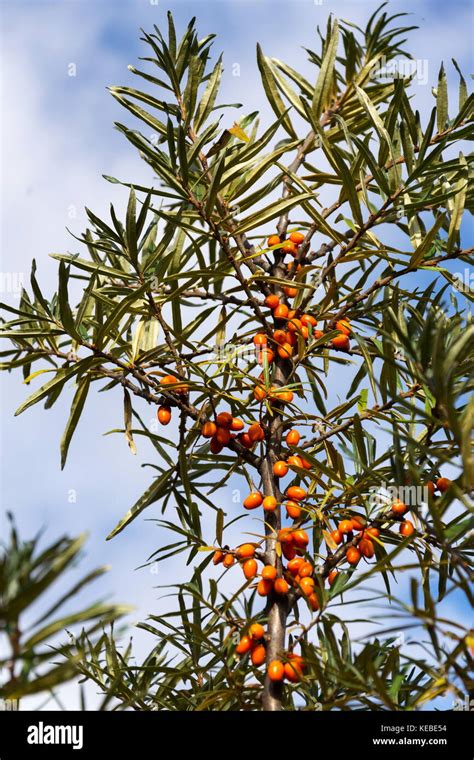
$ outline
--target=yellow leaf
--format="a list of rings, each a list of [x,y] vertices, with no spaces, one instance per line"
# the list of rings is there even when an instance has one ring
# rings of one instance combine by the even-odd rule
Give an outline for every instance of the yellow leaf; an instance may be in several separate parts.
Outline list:
[[[228,130],[231,134],[239,139],[244,142],[248,142],[251,140],[250,139],[242,129],[237,123],[238,122],[234,122],[234,124],[232,128]]]
[[[41,374],[48,372],[54,372],[57,370],[51,369],[42,369],[37,371],[36,371],[31,374],[26,378],[23,381],[24,384],[29,384],[30,381]]]
[[[327,530],[322,531],[324,539],[327,545],[332,551],[336,551],[338,547],[338,546]]]

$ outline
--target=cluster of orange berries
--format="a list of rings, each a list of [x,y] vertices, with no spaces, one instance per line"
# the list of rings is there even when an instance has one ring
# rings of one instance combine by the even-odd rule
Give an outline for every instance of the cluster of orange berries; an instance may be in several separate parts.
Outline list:
[[[282,553],[289,561],[281,576],[274,565],[264,565],[260,573],[260,578],[257,584],[257,593],[264,598],[273,592],[281,596],[288,594],[290,586],[306,597],[313,610],[320,608],[315,591],[315,582],[313,576],[314,566],[303,558],[309,542],[308,534],[302,528],[282,528],[277,535],[277,540],[281,547]],[[258,564],[255,556],[257,545],[249,543],[245,543],[233,551],[224,549],[216,549],[213,556],[214,565],[222,564],[229,569],[237,560],[241,565],[245,578],[249,581],[253,580],[258,575]]]
[[[277,249],[277,252],[288,253],[296,257],[298,254],[298,249],[305,239],[305,235],[301,232],[295,231],[290,234],[287,240],[282,241],[279,235],[272,235],[268,238],[267,243],[269,247]]]
[[[237,548],[234,552],[218,549],[214,552],[213,559],[214,566],[221,563],[227,568],[231,567],[236,560],[242,563],[243,572],[247,580],[251,580],[257,575],[258,567],[257,562],[254,558],[256,550],[256,544],[246,543]]]
[[[279,682],[285,679],[294,683],[298,682],[304,677],[305,663],[303,657],[294,653],[288,653],[287,655],[288,661],[284,663],[280,660],[273,660],[268,664],[267,672],[269,679],[273,682]]]
[[[235,649],[235,653],[242,657],[249,653],[252,664],[257,668],[266,661],[265,628],[259,623],[254,623],[249,626],[247,633],[241,636],[240,640]],[[269,663],[267,670],[270,680],[275,681],[280,681],[285,678],[291,682],[296,682],[302,679],[305,666],[304,659],[299,655],[291,652],[286,655],[288,661],[284,663],[279,660],[274,660]]]
[[[176,377],[172,375],[166,375],[159,380],[160,384],[167,390],[179,396],[186,396],[189,391],[189,387],[186,382],[181,381]],[[170,403],[164,403],[159,406],[157,413],[157,418],[162,425],[167,425],[171,420],[172,412]]]
[[[294,396],[293,391],[281,389],[276,386],[273,386],[267,391],[264,385],[264,376],[263,372],[259,377],[253,392],[254,397],[258,402],[262,402],[267,398],[270,400],[279,401],[285,403],[292,403]]]
[[[290,359],[293,355],[298,342],[298,336],[302,337],[306,342],[312,334],[314,339],[319,339],[323,334],[320,330],[316,330],[317,320],[311,314],[303,314],[299,318],[297,310],[290,310],[286,304],[281,304],[278,295],[272,294],[265,298],[265,304],[273,309],[274,320],[286,320],[286,329],[279,328],[274,331],[271,337],[271,347],[267,335],[263,333],[257,333],[252,340],[259,351],[258,362],[264,364],[265,359],[269,365],[274,361],[275,352],[283,359]]]
[[[277,329],[272,336],[274,343],[273,347],[269,347],[266,335],[259,333],[254,337],[254,344],[260,347],[259,363],[263,363],[265,356],[269,364],[274,360],[275,350],[282,359],[288,359],[292,357],[297,341],[298,334],[306,341],[311,337],[316,340],[320,339],[324,333],[316,328],[317,320],[310,314],[299,314],[298,310],[291,309],[275,294],[271,294],[266,297],[264,304],[272,310],[274,319],[278,321],[286,322],[286,329]],[[298,251],[305,238],[304,234],[300,232],[292,232],[287,240],[282,242],[281,238],[277,235],[270,236],[267,241],[268,246],[282,253],[289,253],[295,257],[298,255]],[[337,322],[336,327],[338,334],[330,341],[333,347],[340,350],[346,351],[351,347],[349,338],[351,331],[349,320],[342,319]],[[287,299],[297,297],[298,289],[289,285],[282,288]],[[289,262],[288,268],[289,273],[294,269],[293,262]],[[298,265],[296,272],[302,266]]]
[[[266,512],[274,512],[278,505],[277,499],[273,496],[265,496],[259,491],[253,491],[243,500],[243,506],[248,510],[252,510],[262,506]],[[301,507],[299,502],[303,501],[307,496],[307,492],[299,486],[290,486],[286,491],[286,497],[288,500],[286,504],[287,515],[294,519],[298,519],[301,515]],[[288,464],[282,460],[274,464],[274,471],[279,478],[288,472]],[[305,459],[305,466],[311,465]],[[296,466],[293,461],[289,464]],[[295,459],[291,457],[288,459]]]
[[[336,545],[341,545],[346,535],[351,541],[353,532],[357,532],[360,534],[357,538],[357,546],[350,545],[346,551],[346,559],[349,564],[353,566],[357,565],[363,555],[367,559],[373,558],[375,551],[373,539],[380,535],[380,531],[375,527],[366,527],[365,519],[358,515],[340,521],[336,529],[330,533],[330,537]]]
[[[356,566],[362,558],[371,559],[375,553],[374,539],[377,539],[380,535],[379,529],[375,526],[367,527],[365,519],[358,515],[341,520],[338,524],[336,528],[329,534],[333,542],[337,545],[341,545],[346,537],[351,543],[353,540],[353,533],[359,533],[356,537],[356,545],[352,544],[348,546],[345,555],[347,562],[352,566]],[[399,531],[402,537],[409,537],[414,534],[415,528],[412,522],[407,519],[403,519],[400,523]],[[391,506],[391,511],[396,518],[403,517],[408,510],[407,506],[400,500],[396,499]],[[330,584],[334,581],[335,575],[331,581],[331,575],[329,579]]]
[[[233,440],[237,438],[237,434],[245,428],[244,421],[234,417],[228,412],[221,412],[215,416],[215,422],[209,421],[205,422],[201,429],[201,435],[206,438],[211,439],[210,446],[212,453],[218,453]]]
[[[221,412],[215,416],[215,422],[209,421],[205,422],[201,429],[201,435],[206,438],[211,439],[210,448],[213,453],[217,454],[227,445],[233,440],[237,439],[245,448],[250,449],[256,444],[264,440],[265,436],[264,430],[260,424],[255,422],[249,425],[248,430],[244,432],[245,424],[241,419],[233,417],[229,412]]]
[[[238,655],[242,656],[250,652],[252,664],[257,667],[263,664],[266,659],[266,651],[264,638],[265,634],[265,631],[262,625],[258,623],[252,623],[248,629],[248,633],[242,636],[235,650]]]
[[[304,341],[308,341],[311,336],[316,341],[324,335],[323,331],[316,329],[317,321],[312,314],[306,314],[299,315],[297,310],[291,309],[285,304],[281,303],[279,297],[275,294],[269,294],[264,301],[273,311],[274,320],[285,320],[287,329],[279,328],[274,331],[271,337],[271,347],[267,335],[259,332],[253,338],[254,345],[259,349],[258,362],[264,364],[265,359],[269,365],[275,360],[275,350],[281,359],[290,359],[293,355],[298,343],[298,336],[302,337]],[[337,349],[347,351],[350,347],[350,338],[351,328],[349,320],[343,319],[336,322],[336,329],[340,332],[331,341],[332,346]]]

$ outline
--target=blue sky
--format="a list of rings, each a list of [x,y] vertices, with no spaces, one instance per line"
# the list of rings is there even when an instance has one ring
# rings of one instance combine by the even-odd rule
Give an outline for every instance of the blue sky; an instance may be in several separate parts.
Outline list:
[[[309,76],[314,76],[302,47],[318,48],[316,25],[324,29],[329,12],[363,25],[379,2],[334,2],[246,0],[150,2],[146,0],[111,0],[47,2],[0,1],[2,54],[2,112],[1,137],[2,165],[1,272],[28,276],[32,257],[37,259],[40,278],[47,293],[56,286],[56,264],[47,254],[78,249],[65,227],[79,235],[85,225],[84,205],[105,216],[111,198],[119,209],[124,206],[124,191],[102,180],[102,174],[149,184],[151,173],[112,125],[127,116],[105,89],[109,84],[132,84],[133,78],[126,67],[144,53],[138,30],[163,23],[170,8],[180,29],[196,14],[200,35],[216,32],[215,53],[224,52],[225,69],[221,102],[245,102],[244,113],[260,109],[264,123],[272,117],[264,98],[255,61],[255,47],[258,40],[267,54],[277,56]],[[121,436],[101,437],[104,432],[121,425],[121,400],[114,394],[95,395],[88,403],[62,473],[59,467],[59,443],[72,395],[66,392],[48,413],[39,405],[15,419],[12,413],[29,392],[18,374],[1,377],[1,525],[3,534],[5,510],[12,510],[25,538],[45,525],[50,540],[62,533],[91,532],[84,568],[106,563],[113,568],[95,593],[137,605],[136,620],[157,609],[156,577],[147,570],[133,571],[157,545],[157,531],[141,519],[113,541],[105,543],[105,535],[151,481],[151,471],[139,467],[147,455],[131,456]],[[472,4],[457,0],[449,4],[449,20],[445,2],[392,2],[392,11],[409,11],[420,29],[411,33],[409,49],[428,65],[428,83],[416,85],[417,106],[426,115],[434,103],[430,88],[436,84],[440,62],[456,57],[467,79],[472,69],[472,51],[468,31],[472,25]],[[450,97],[457,103],[458,76],[448,64]],[[76,693],[73,687],[65,691],[66,704],[75,707]],[[166,567],[170,574],[179,569],[179,559]],[[16,300],[13,293],[2,293],[2,300]],[[72,63],[76,68],[76,76],[67,75]]]

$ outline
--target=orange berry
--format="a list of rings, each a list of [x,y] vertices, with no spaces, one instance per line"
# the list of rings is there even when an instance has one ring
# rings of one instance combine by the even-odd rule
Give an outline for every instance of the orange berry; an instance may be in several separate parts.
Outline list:
[[[351,334],[351,328],[349,320],[345,319],[341,319],[343,320],[339,320],[336,324],[336,329],[340,331],[343,334],[347,336]]]
[[[279,236],[277,235],[271,235],[267,240],[267,246],[272,247],[280,244],[281,240]]]
[[[264,440],[265,436],[264,430],[259,423],[253,423],[248,429],[248,434],[252,442],[255,442]]]
[[[280,300],[279,297],[275,294],[271,294],[266,297],[264,302],[266,306],[267,306],[271,309],[275,309],[280,304]]]
[[[342,333],[333,338],[331,341],[333,347],[337,349],[337,350],[348,351],[350,347],[350,341],[348,336]]]
[[[163,377],[159,381],[161,385],[165,385],[174,384],[178,382],[178,380],[175,376],[169,375],[167,375]]]
[[[328,581],[330,586],[332,586],[339,574],[337,570],[335,568],[331,570],[328,576]]]
[[[286,340],[284,344],[283,345],[284,347],[287,343],[288,344],[292,347],[296,346],[297,344],[297,338],[295,333],[293,332],[287,331],[286,334]]]
[[[283,528],[278,531],[277,537],[278,541],[282,544],[291,544],[293,541],[293,536],[291,528]]]
[[[289,562],[287,566],[288,571],[293,575],[297,575],[301,566],[305,562],[301,557],[297,557]]]
[[[294,395],[292,391],[278,391],[274,393],[274,395],[277,399],[279,401],[286,403],[290,403],[293,401]]]
[[[224,557],[224,553],[220,550],[216,550],[214,553],[213,558],[213,564],[216,565],[222,562]]]
[[[257,592],[259,595],[264,597],[269,595],[273,588],[273,581],[262,578],[258,583],[257,588]]]
[[[352,522],[352,520],[348,519],[346,519],[341,521],[338,525],[338,529],[340,533],[345,534],[352,532],[353,527]]]
[[[250,625],[248,633],[250,637],[254,640],[259,640],[263,638],[265,634],[264,628],[260,623],[255,623]]]
[[[346,558],[350,565],[354,565],[353,566],[357,565],[360,560],[361,556],[361,554],[357,548],[353,547],[349,547],[347,550],[346,554]]]
[[[201,429],[201,435],[206,438],[212,438],[215,434],[217,430],[217,426],[212,422],[207,421],[209,422],[204,423],[204,424]]]
[[[221,452],[223,448],[223,444],[215,437],[214,436],[211,440],[210,445],[210,449],[212,453],[217,454]]]
[[[393,503],[391,507],[393,513],[397,515],[403,515],[407,511],[407,507],[404,503],[397,499]]]
[[[281,595],[285,595],[287,594],[289,590],[289,586],[286,580],[282,578],[277,578],[274,583],[274,588],[275,592]]]
[[[286,494],[289,499],[297,501],[301,501],[307,497],[307,492],[302,488],[298,486],[290,486],[287,490]]]
[[[295,298],[298,293],[298,289],[294,287],[289,286],[285,286],[283,290],[284,290],[285,295],[289,298]]]
[[[297,252],[297,248],[294,242],[290,240],[285,241],[281,247],[281,251],[285,253],[289,253],[295,256]]]
[[[274,341],[279,344],[282,345],[287,342],[287,335],[285,331],[283,330],[278,329],[274,331],[273,336]]]
[[[360,516],[355,516],[351,518],[352,528],[353,531],[361,531],[365,528],[366,523],[365,519]]]
[[[313,578],[309,576],[305,576],[301,578],[299,584],[300,588],[305,595],[308,595],[313,592],[315,583]]]
[[[233,418],[232,421],[230,428],[231,431],[242,431],[244,428],[244,423],[241,419],[235,418]]]
[[[237,654],[242,655],[246,654],[252,647],[252,641],[249,636],[245,635],[240,639],[239,645],[238,643],[235,650]]]
[[[172,415],[170,406],[165,405],[161,405],[158,409],[157,413],[157,417],[159,421],[163,426],[169,424]]]
[[[278,355],[283,359],[290,359],[293,354],[293,348],[290,343],[286,343],[278,347],[277,350]]]
[[[234,558],[232,554],[226,554],[223,559],[223,564],[226,568],[230,568],[234,563]]]
[[[430,496],[434,496],[436,488],[435,484],[431,481],[428,481],[426,484],[426,489],[427,487]]]
[[[290,241],[291,241],[297,245],[299,245],[304,241],[305,237],[304,233],[298,232],[292,232],[289,237]]]
[[[415,531],[415,529],[413,523],[409,520],[404,520],[400,525],[400,530],[399,528],[400,534],[404,537],[410,537]]]
[[[263,348],[259,353],[258,358],[258,362],[260,365],[264,365],[265,358],[267,362],[267,364],[271,364],[274,360],[274,355],[275,357],[273,350],[272,350],[268,348]]]
[[[243,503],[243,505],[246,509],[250,510],[254,509],[258,507],[262,504],[263,500],[263,495],[259,492],[251,492],[246,498]]]
[[[300,665],[296,662],[291,663],[287,662],[284,666],[284,675],[289,682],[295,683],[299,682],[303,676],[302,670]]]
[[[441,477],[437,480],[436,484],[438,489],[441,493],[445,493],[449,488],[451,485],[451,480],[447,478],[443,477]]]
[[[287,445],[292,446],[297,446],[300,440],[300,434],[297,430],[293,429],[289,431],[288,432],[286,436],[286,441]]]
[[[257,401],[262,402],[266,397],[266,390],[260,385],[256,385],[253,392],[254,397]]]
[[[360,552],[364,557],[369,558],[373,557],[375,552],[374,545],[370,539],[362,538],[359,544],[359,548]]]
[[[305,530],[301,529],[293,531],[293,543],[299,548],[304,548],[308,545],[309,541],[309,537]]]
[[[311,469],[312,465],[310,461],[308,460],[303,456],[300,457],[301,461],[302,467],[307,470]]]
[[[276,682],[281,681],[284,676],[284,666],[282,662],[278,660],[274,660],[269,663],[267,671],[268,676],[271,681]]]
[[[291,561],[296,555],[296,548],[290,543],[283,543],[282,546],[282,552],[284,556],[286,559]]]
[[[233,418],[231,414],[227,412],[222,412],[217,415],[216,420],[216,426],[228,429],[232,425]]]
[[[287,318],[289,309],[288,308],[285,304],[281,304],[274,310],[273,314],[275,319],[285,319]]]
[[[257,575],[258,567],[257,563],[255,559],[247,559],[243,565],[243,569],[244,575],[247,580],[251,580]]]
[[[265,511],[271,512],[275,511],[275,510],[277,506],[277,501],[275,497],[271,496],[266,496],[263,500],[263,507]]]
[[[304,314],[301,318],[301,322],[303,326],[307,327],[312,326],[313,328],[317,325],[317,320],[313,316],[308,314]]]
[[[251,441],[250,437],[247,432],[238,435],[237,438],[240,442],[245,448],[252,448],[253,444],[252,439]]]
[[[376,538],[380,536],[380,532],[378,528],[374,527],[369,527],[371,528],[367,528],[364,532],[364,536],[366,534],[371,537],[375,537]]]
[[[171,375],[167,375],[163,377],[159,381],[161,385],[176,385],[176,387],[171,389],[170,388],[171,392],[181,394],[186,394],[188,391],[188,385],[185,383],[179,381],[175,376]]]
[[[247,543],[240,546],[236,549],[235,553],[238,559],[246,559],[254,557],[255,551],[255,545]]]
[[[286,504],[287,516],[293,519],[298,519],[301,515],[301,508],[296,501],[288,501]]]
[[[254,337],[253,339],[253,343],[257,346],[262,346],[266,345],[268,341],[266,335],[262,333],[257,333]]]
[[[314,340],[318,340],[323,337],[324,334],[323,331],[319,330],[313,330],[313,336]]]
[[[303,561],[303,562],[300,566],[298,571],[301,578],[308,577],[312,575],[313,571],[313,567],[311,563],[306,561]]]
[[[307,340],[309,336],[309,332],[308,328],[303,325],[301,328],[301,334],[305,340]]]
[[[334,529],[330,534],[331,537],[337,545],[341,543],[343,539],[343,535],[339,529]]]
[[[256,667],[260,666],[265,662],[266,656],[266,650],[264,644],[259,644],[252,650],[251,657],[252,664]]]
[[[287,475],[288,471],[288,466],[285,461],[280,460],[280,461],[275,462],[273,466],[273,472],[275,476],[279,478],[284,477]]]
[[[261,575],[263,579],[273,581],[277,576],[277,571],[275,567],[271,565],[265,565],[261,571]]]
[[[315,611],[319,609],[319,601],[317,595],[313,591],[307,598],[308,601],[313,611]]]
[[[302,468],[303,466],[302,459],[297,455],[293,455],[288,458],[287,463],[290,467],[297,467]]]
[[[215,435],[215,439],[224,446],[228,444],[231,439],[230,431],[226,428],[222,427],[218,427]]]

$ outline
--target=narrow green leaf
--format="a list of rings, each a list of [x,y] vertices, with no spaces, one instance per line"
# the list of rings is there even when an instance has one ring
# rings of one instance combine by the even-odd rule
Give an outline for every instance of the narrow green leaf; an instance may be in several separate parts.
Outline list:
[[[339,28],[337,20],[332,23],[329,17],[326,38],[323,51],[321,64],[317,81],[315,87],[311,105],[313,117],[318,120],[323,113],[331,104],[335,89],[336,84],[335,71],[334,73],[339,37]]]
[[[79,379],[77,389],[72,402],[69,419],[67,423],[60,443],[61,465],[62,470],[65,466],[70,443],[81,415],[88,393],[91,381],[89,376],[86,375]]]
[[[143,510],[163,495],[167,489],[168,483],[173,474],[173,470],[170,469],[162,474],[160,477],[155,480],[109,534],[106,539],[109,540],[119,533],[129,524],[139,516]]]

